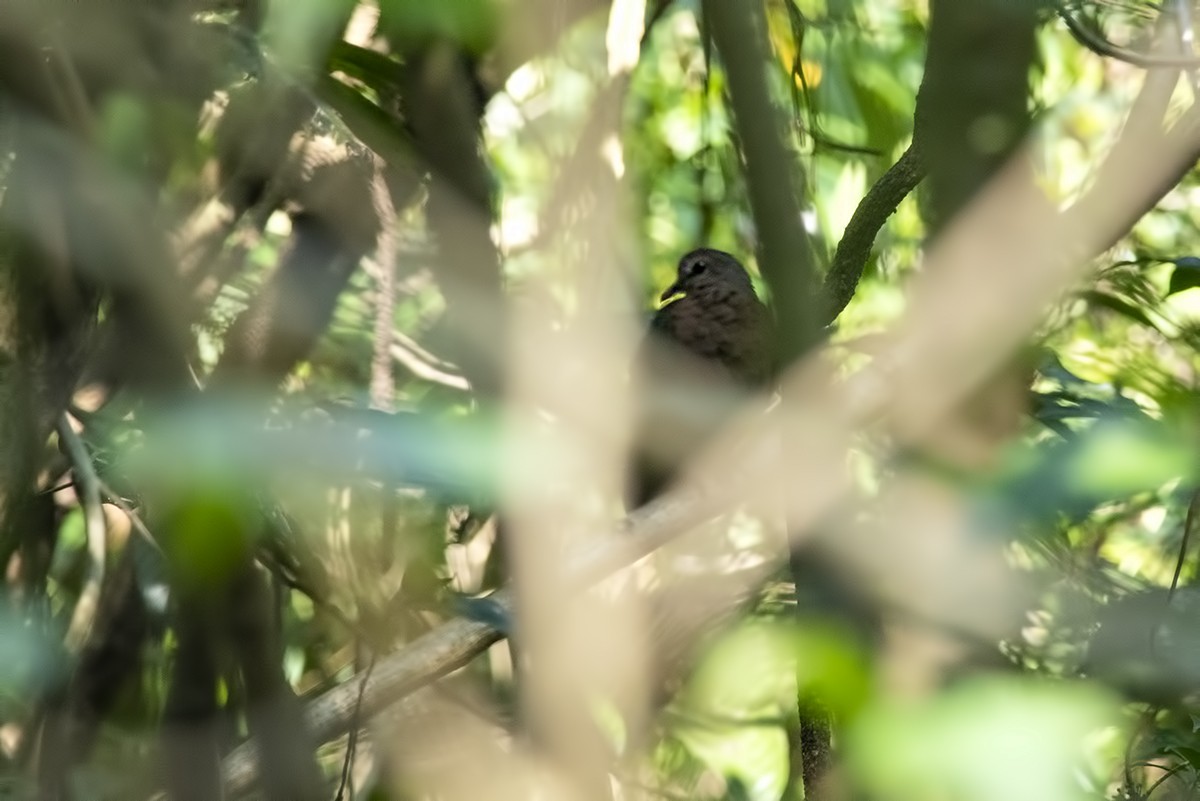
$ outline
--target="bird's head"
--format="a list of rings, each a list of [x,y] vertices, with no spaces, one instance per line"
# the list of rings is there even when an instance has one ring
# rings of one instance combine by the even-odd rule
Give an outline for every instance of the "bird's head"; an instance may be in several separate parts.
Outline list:
[[[660,295],[660,300],[664,302],[679,294],[699,294],[710,288],[729,287],[738,287],[748,289],[753,292],[751,280],[745,269],[735,257],[728,253],[718,250],[706,248],[701,248],[692,251],[683,256],[678,263],[676,280]]]

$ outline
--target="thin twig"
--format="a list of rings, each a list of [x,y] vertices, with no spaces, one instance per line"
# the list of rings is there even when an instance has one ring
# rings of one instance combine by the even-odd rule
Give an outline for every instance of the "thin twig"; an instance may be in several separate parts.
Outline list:
[[[364,680],[361,685],[351,721],[347,741],[347,748],[338,789],[334,801],[343,801],[357,744],[359,731],[361,727],[361,715],[363,699],[368,682],[376,664],[376,655],[372,653],[365,675]]]
[[[63,490],[75,488],[76,484],[74,480],[70,480],[50,488],[45,489],[38,492],[39,495],[53,495]]]
[[[1184,769],[1191,767],[1190,763],[1186,762],[1182,762],[1166,770],[1163,775],[1151,784],[1143,793],[1143,797],[1148,799],[1156,789],[1166,781]]]
[[[148,544],[161,554],[162,549],[152,534],[141,519],[139,514],[117,493],[103,481],[99,479],[98,486],[106,500],[119,508],[130,519],[133,529]]]
[[[86,542],[89,565],[85,581],[72,615],[65,638],[65,647],[72,653],[79,651],[89,637],[95,621],[105,575],[107,548],[107,530],[101,500],[100,483],[89,454],[81,439],[72,427],[70,417],[64,413],[58,422],[58,434],[67,449],[78,488],[82,489],[80,502],[84,512]]]
[[[53,35],[53,46],[48,49],[46,67],[53,76],[50,81],[58,108],[74,132],[89,140],[94,133],[96,126],[95,115],[88,100],[83,81],[75,64],[69,56],[70,51],[64,44],[59,36]]]
[[[1067,7],[1066,3],[1061,2],[1056,5],[1056,12],[1077,42],[1098,55],[1111,58],[1143,68],[1170,68],[1191,69],[1200,67],[1200,57],[1149,55],[1118,46],[1110,41],[1077,18]]]
[[[1177,26],[1178,45],[1181,56],[1188,56],[1195,57],[1195,35],[1191,4],[1191,0],[1176,0],[1174,4],[1175,15]],[[1200,89],[1200,73],[1195,66],[1186,69],[1193,92],[1193,97]],[[1160,20],[1165,20],[1166,16],[1160,16]]]
[[[1157,708],[1151,707],[1142,712],[1126,745],[1123,762],[1123,775],[1126,788],[1131,791],[1135,785],[1132,769],[1136,763],[1133,759],[1133,752],[1141,733],[1149,729],[1157,712]]]
[[[1186,513],[1182,537],[1174,571],[1168,592],[1167,600],[1168,606],[1175,594],[1189,547],[1190,538],[1195,528],[1197,514],[1200,510],[1200,486],[1192,494]]]

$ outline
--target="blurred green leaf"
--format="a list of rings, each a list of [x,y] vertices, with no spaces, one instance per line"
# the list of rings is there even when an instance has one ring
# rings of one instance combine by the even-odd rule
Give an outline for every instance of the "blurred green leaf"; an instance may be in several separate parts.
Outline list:
[[[842,720],[851,720],[869,697],[871,683],[865,655],[854,645],[851,637],[837,628],[819,622],[776,619],[752,620],[725,635],[704,658],[681,699],[682,722],[674,728],[676,736],[714,772],[737,781],[750,799],[777,799],[788,777],[788,746],[785,727],[794,714],[800,692],[817,697]]]
[[[1070,478],[1069,485],[1078,491],[1105,497],[1121,497],[1137,492],[1155,489],[1168,482],[1191,474],[1195,466],[1196,452],[1192,444],[1173,436],[1161,426],[1107,422],[1098,426],[1081,440],[1082,446],[1065,467]]]
[[[880,801],[900,801],[936,798],[982,801],[1065,801],[1096,798],[1095,792],[1080,783],[1080,768],[1088,753],[1088,738],[1120,721],[1116,700],[1098,687],[1052,683],[1035,679],[983,678],[971,680],[935,697],[872,707],[863,714],[847,734],[845,757],[856,777]]]
[[[147,156],[151,149],[151,121],[149,112],[142,97],[131,94],[121,94],[108,100],[100,111],[98,136],[101,147],[112,162],[136,175],[140,175],[144,169]]]
[[[488,49],[497,35],[498,23],[497,8],[492,0],[442,0],[438,2],[426,2],[422,0],[380,0],[380,28],[389,39],[403,50],[416,50],[441,39],[460,45],[467,52],[478,54]]]
[[[254,508],[237,500],[240,493],[237,488],[214,487],[197,488],[175,502],[164,518],[166,536],[162,544],[175,573],[175,578],[190,588],[211,587],[215,591],[233,577],[235,572],[249,560],[257,535]]]

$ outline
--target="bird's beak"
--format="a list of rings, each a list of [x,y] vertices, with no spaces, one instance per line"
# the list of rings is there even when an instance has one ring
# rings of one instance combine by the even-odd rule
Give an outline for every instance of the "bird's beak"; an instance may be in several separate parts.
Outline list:
[[[660,296],[660,302],[664,303],[676,295],[680,294],[684,291],[680,285],[681,281],[676,281],[669,286]]]

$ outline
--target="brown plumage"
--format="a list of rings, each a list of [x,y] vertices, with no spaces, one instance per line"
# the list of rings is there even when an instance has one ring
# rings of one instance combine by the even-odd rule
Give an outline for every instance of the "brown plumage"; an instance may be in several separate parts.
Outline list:
[[[749,392],[767,387],[772,377],[772,328],[768,311],[756,296],[749,275],[734,256],[718,250],[703,248],[686,253],[678,264],[676,281],[660,296],[664,302],[683,294],[656,311],[638,355],[634,370],[637,386],[636,456],[628,502],[631,509],[642,504],[664,489],[680,464],[706,444]]]

